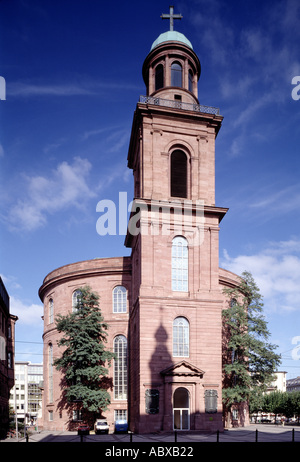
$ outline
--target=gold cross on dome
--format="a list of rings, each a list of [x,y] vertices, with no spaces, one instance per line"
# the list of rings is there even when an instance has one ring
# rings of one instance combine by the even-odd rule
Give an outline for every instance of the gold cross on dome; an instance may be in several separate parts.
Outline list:
[[[170,6],[170,13],[168,14],[162,14],[161,17],[163,19],[170,19],[170,31],[173,31],[174,29],[174,19],[182,19],[182,15],[180,14],[174,14],[174,6]]]

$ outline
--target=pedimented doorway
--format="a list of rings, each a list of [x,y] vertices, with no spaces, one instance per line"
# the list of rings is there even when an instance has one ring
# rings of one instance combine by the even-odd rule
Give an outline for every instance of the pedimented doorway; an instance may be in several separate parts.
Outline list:
[[[190,430],[190,398],[189,393],[187,389],[183,387],[180,387],[175,390],[173,397],[173,430]]]

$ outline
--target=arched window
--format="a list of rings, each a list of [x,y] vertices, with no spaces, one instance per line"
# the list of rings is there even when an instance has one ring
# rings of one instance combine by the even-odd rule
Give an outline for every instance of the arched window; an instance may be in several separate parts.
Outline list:
[[[114,340],[114,353],[116,354],[116,358],[114,361],[114,398],[122,400],[127,398],[127,341],[126,337],[122,335],[118,335]]]
[[[163,88],[164,84],[164,69],[162,64],[159,64],[155,69],[155,90],[159,90],[159,89]]]
[[[72,295],[72,310],[73,312],[81,308],[81,302],[82,292],[78,289],[74,291]]]
[[[48,384],[49,390],[48,388],[49,393],[49,397],[48,402],[51,403],[53,402],[53,345],[50,343],[48,346]]]
[[[171,66],[171,86],[182,87],[182,66],[177,62],[173,62]]]
[[[193,73],[190,68],[188,75],[188,84],[189,88],[188,88],[190,92],[193,92]]]
[[[188,291],[188,248],[187,241],[183,236],[178,236],[173,239],[172,244],[172,291]]]
[[[53,300],[51,297],[49,300],[49,324],[53,323],[53,318],[54,314],[53,309],[54,308],[53,305]]]
[[[171,155],[171,162],[170,160],[171,168],[171,173],[170,177],[171,183],[171,196],[176,197],[187,198],[187,156],[183,151],[179,150],[174,150]]]
[[[127,291],[125,287],[121,286],[116,286],[113,290],[113,312],[116,313],[125,313],[127,310]]]
[[[189,357],[189,323],[187,319],[183,317],[177,317],[173,323],[173,356],[185,357]]]

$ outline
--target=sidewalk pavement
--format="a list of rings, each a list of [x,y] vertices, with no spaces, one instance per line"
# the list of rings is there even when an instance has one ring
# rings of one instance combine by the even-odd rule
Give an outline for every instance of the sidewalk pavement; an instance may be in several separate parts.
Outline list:
[[[159,443],[163,445],[170,443],[177,445],[188,443],[193,444],[207,442],[213,443],[236,442],[244,442],[248,443],[263,442],[279,442],[283,443],[292,442],[300,442],[300,427],[296,426],[278,426],[271,424],[252,424],[246,427],[227,430],[217,433],[208,433],[191,431],[189,432],[180,432],[148,434],[139,435],[137,434],[120,434],[98,435],[93,434],[80,436],[76,432],[62,431],[45,431],[29,433],[27,439],[23,438],[8,438],[0,442],[61,442],[65,443],[76,442],[99,442],[118,445],[124,443],[152,443],[154,444]]]

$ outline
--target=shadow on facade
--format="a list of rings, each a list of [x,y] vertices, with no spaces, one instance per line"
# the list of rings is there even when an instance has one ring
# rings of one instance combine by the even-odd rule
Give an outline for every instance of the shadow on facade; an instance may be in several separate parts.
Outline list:
[[[161,373],[165,368],[169,367],[174,363],[167,346],[168,340],[168,334],[161,322],[155,333],[154,340],[156,346],[149,363],[149,367],[151,372],[151,382],[150,387],[145,389],[145,406],[146,418],[153,431],[171,431],[173,426],[172,407],[172,393],[164,382],[164,378]]]
[[[154,337],[156,346],[149,363],[151,374],[151,382],[150,387],[145,386],[145,421],[147,425],[148,431],[180,432],[201,430],[209,432],[223,431],[222,414],[217,409],[220,402],[222,390],[213,389],[213,385],[204,385],[203,379],[205,372],[190,362],[188,357],[173,357],[170,353],[170,344],[167,331],[161,322],[155,333]]]

